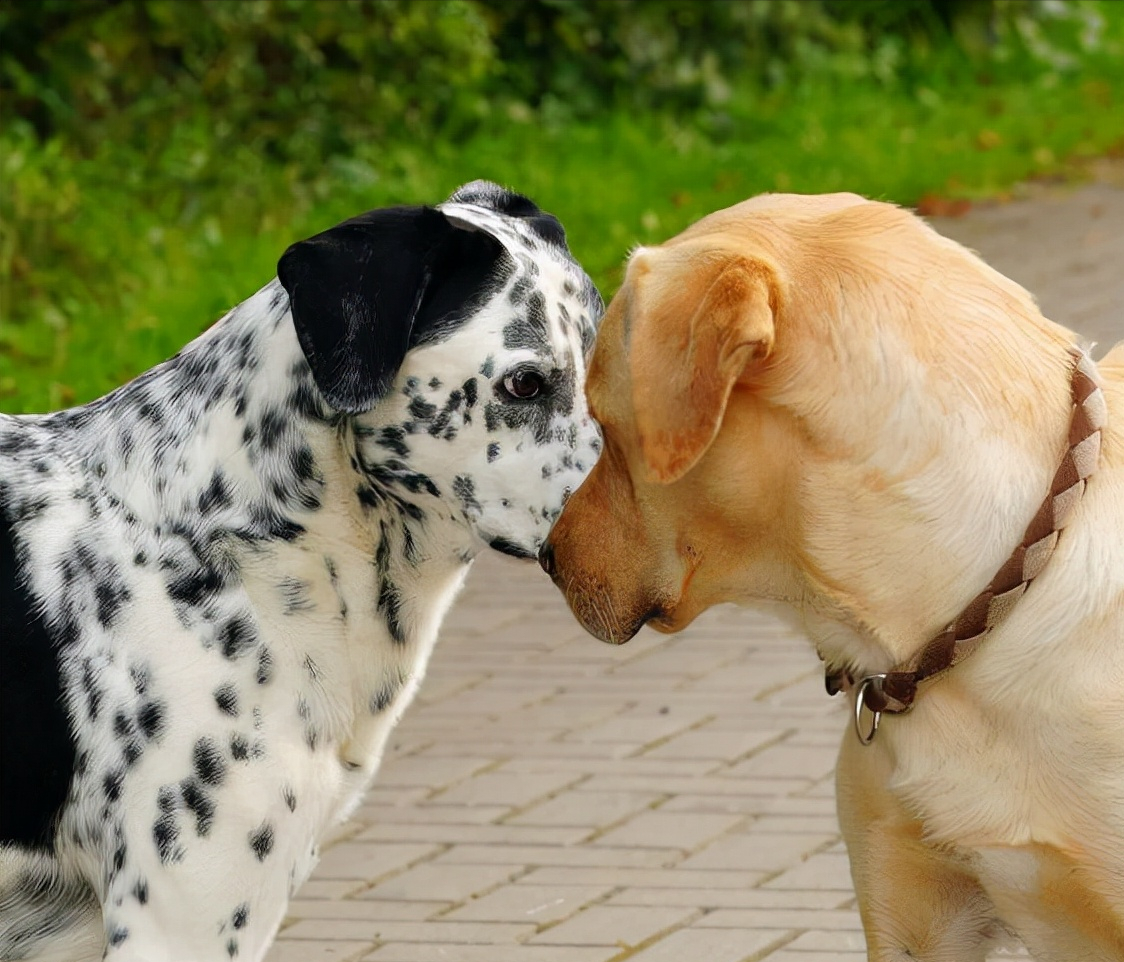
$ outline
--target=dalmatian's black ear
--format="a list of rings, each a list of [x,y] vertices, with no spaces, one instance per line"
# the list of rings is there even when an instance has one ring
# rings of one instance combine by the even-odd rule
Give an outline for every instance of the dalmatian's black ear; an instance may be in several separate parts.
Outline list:
[[[461,321],[487,289],[505,249],[495,237],[474,227],[454,223],[431,207],[398,207],[371,211],[291,246],[278,261],[278,278],[288,294],[296,334],[320,391],[335,409],[352,414],[367,410],[388,393],[408,349]]]

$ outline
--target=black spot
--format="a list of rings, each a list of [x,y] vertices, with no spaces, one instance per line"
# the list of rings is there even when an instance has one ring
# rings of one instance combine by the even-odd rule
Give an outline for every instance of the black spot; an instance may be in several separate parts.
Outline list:
[[[527,277],[521,277],[516,280],[509,293],[509,300],[514,305],[520,305],[526,301],[533,287],[533,283],[531,279]]]
[[[304,481],[314,480],[316,474],[316,467],[314,455],[307,445],[302,444],[293,455],[293,468],[298,478]]]
[[[139,877],[133,889],[133,895],[141,905],[145,905],[148,900],[148,885],[146,880]]]
[[[134,690],[137,695],[143,695],[147,690],[149,682],[149,672],[147,667],[142,665],[131,665],[129,669],[129,673],[133,683]]]
[[[222,652],[225,657],[232,660],[242,656],[256,643],[257,633],[253,624],[247,618],[239,616],[229,620],[219,633],[219,640]]]
[[[411,415],[418,420],[428,420],[436,414],[437,409],[435,405],[427,402],[419,395],[413,398],[408,408]]]
[[[126,941],[129,935],[129,931],[126,927],[114,925],[109,931],[108,938],[109,945],[115,947],[120,945]]]
[[[227,683],[214,690],[214,697],[216,704],[220,711],[229,716],[236,717],[239,713],[237,689],[232,683]]]
[[[400,684],[389,680],[382,688],[372,694],[369,703],[369,707],[372,714],[380,713],[390,706],[399,690]]]
[[[232,733],[230,744],[232,757],[237,761],[245,761],[249,756],[249,744],[246,738],[242,734]]]
[[[226,948],[227,953],[230,958],[236,958],[239,952],[239,948],[238,941],[232,937],[227,941]]]
[[[205,789],[198,779],[190,777],[185,779],[180,783],[181,797],[186,808],[194,814],[196,819],[196,832],[201,837],[207,836],[213,824],[215,804],[211,796]]]
[[[219,749],[215,742],[209,738],[200,738],[195,744],[193,751],[193,766],[196,776],[204,783],[210,785],[220,785],[225,778],[226,767]]]
[[[90,658],[85,658],[83,662],[82,686],[86,695],[88,716],[91,721],[96,721],[99,713],[102,693],[98,686],[93,663]]]
[[[183,855],[182,850],[178,845],[179,829],[173,812],[166,812],[158,817],[153,828],[153,835],[161,864],[167,864],[181,860]]]
[[[475,378],[469,378],[462,386],[462,390],[465,398],[466,406],[470,408],[474,406],[478,399],[478,390],[477,383]]]
[[[506,538],[498,537],[493,539],[489,543],[490,547],[500,552],[519,559],[533,559],[536,557],[534,552]]]
[[[278,444],[285,429],[286,421],[284,413],[278,408],[271,408],[263,416],[259,426],[259,433],[262,447],[270,451]]]
[[[545,298],[541,291],[534,291],[527,299],[525,313],[512,319],[503,329],[504,347],[510,349],[532,349],[540,353],[546,353],[550,345],[548,324],[545,307]]]
[[[459,499],[464,510],[471,513],[478,513],[482,510],[482,506],[475,496],[475,486],[473,480],[467,475],[456,475],[453,484],[453,490]]]
[[[380,435],[376,441],[377,444],[391,451],[399,457],[408,457],[409,449],[405,442],[405,433],[400,427],[388,426],[383,428]]]
[[[210,483],[204,491],[200,493],[198,500],[198,509],[201,514],[205,515],[218,508],[229,507],[232,502],[231,494],[227,483],[221,471],[216,470],[212,476]]]
[[[392,639],[398,644],[403,644],[406,640],[404,627],[401,621],[401,604],[402,600],[400,590],[388,577],[384,577],[381,584],[377,607],[382,614]]]
[[[273,671],[273,660],[270,650],[263,645],[258,652],[258,665],[256,677],[258,685],[265,685],[272,679]]]
[[[101,780],[101,787],[106,791],[106,798],[110,801],[117,801],[121,796],[121,785],[125,780],[125,772],[119,768],[107,773],[106,777]]]
[[[304,527],[272,509],[260,505],[251,509],[250,526],[239,534],[247,540],[254,541],[259,539],[293,541],[306,532]]]
[[[127,767],[133,766],[143,753],[144,749],[143,745],[139,740],[134,738],[127,741],[123,748],[123,754]]]
[[[119,738],[125,738],[132,734],[134,727],[133,721],[123,711],[119,711],[115,714],[114,721],[114,733]]]
[[[479,369],[481,375],[486,378],[490,378],[493,376],[495,369],[495,357],[489,354]]]
[[[285,615],[292,615],[302,611],[311,610],[315,607],[309,595],[310,585],[305,581],[292,577],[284,577],[277,585],[282,598]]]
[[[432,376],[429,382],[429,387],[435,390],[441,387],[441,383],[440,379],[435,376]]]
[[[232,925],[234,929],[241,930],[247,924],[249,911],[249,907],[248,903],[241,903],[234,911],[232,915]]]
[[[259,861],[263,861],[271,853],[274,842],[274,831],[272,826],[269,822],[265,822],[249,835],[249,845]]]
[[[119,840],[112,857],[111,870],[111,879],[115,879],[125,866],[127,855],[127,848],[126,844],[123,840]]]
[[[174,579],[168,586],[168,593],[174,601],[193,607],[200,607],[205,600],[223,588],[223,580],[217,571],[211,568],[199,568],[192,572]]]
[[[318,682],[321,677],[321,673],[319,667],[310,655],[306,655],[304,661],[305,670],[313,682]]]
[[[428,433],[433,437],[442,436],[449,441],[456,436],[455,427],[450,424],[453,414],[457,412],[464,403],[464,393],[459,390],[454,390],[450,394],[442,410],[433,420],[428,429]]]
[[[300,378],[287,400],[289,407],[297,414],[306,419],[314,421],[328,421],[332,419],[333,415],[325,406],[320,395],[314,387],[310,376],[305,376]],[[305,375],[309,373],[306,366]]]
[[[134,564],[139,567],[145,566],[147,562],[147,554],[143,551],[137,551],[134,557]]]
[[[500,445],[496,442],[488,443],[487,452],[487,461],[490,463],[495,461],[500,456]]]
[[[294,812],[297,804],[297,799],[294,791],[290,786],[286,785],[283,789],[283,798],[290,812]]]
[[[409,525],[403,524],[402,528],[403,542],[403,555],[407,562],[412,565],[417,565],[420,560],[417,544],[412,530]]]
[[[371,485],[361,484],[356,488],[356,494],[359,501],[365,508],[376,508],[380,505],[381,500],[376,490]]]
[[[165,706],[161,702],[149,700],[143,704],[138,712],[137,720],[142,733],[150,740],[159,737],[163,732],[165,720]]]

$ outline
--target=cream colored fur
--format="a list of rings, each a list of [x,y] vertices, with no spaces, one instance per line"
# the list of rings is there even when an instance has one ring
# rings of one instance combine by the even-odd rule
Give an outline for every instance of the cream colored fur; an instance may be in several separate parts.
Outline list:
[[[903,662],[958,614],[1008,558],[1043,499],[1067,444],[1071,332],[1044,318],[1027,292],[904,210],[850,196],[766,195],[711,215],[663,245],[636,250],[601,329],[586,391],[605,436],[605,453],[553,530],[554,576],[583,625],[606,641],[625,642],[646,620],[665,632],[679,630],[713,603],[785,602],[797,613],[826,664],[868,674]],[[1124,348],[1121,344],[1098,364],[1109,413],[1100,466],[1046,569],[978,652],[943,678],[923,686],[912,714],[886,717],[870,748],[845,731],[838,767],[839,810],[872,960],[978,961],[1007,929],[1018,934],[1039,962],[1118,962],[1124,958]]]

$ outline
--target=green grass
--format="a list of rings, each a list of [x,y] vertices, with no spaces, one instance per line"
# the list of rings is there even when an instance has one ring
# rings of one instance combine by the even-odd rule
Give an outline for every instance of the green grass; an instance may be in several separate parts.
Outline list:
[[[664,240],[701,216],[762,191],[853,191],[910,205],[930,193],[970,197],[993,195],[1030,176],[1065,174],[1077,160],[1121,147],[1124,130],[1124,70],[1108,60],[1080,72],[982,84],[970,76],[947,75],[916,91],[864,82],[809,83],[770,95],[742,90],[721,122],[703,116],[688,124],[612,111],[595,123],[543,126],[502,115],[465,143],[373,145],[310,176],[272,166],[248,147],[217,182],[197,183],[189,171],[174,175],[136,154],[108,147],[98,159],[74,160],[59,148],[44,149],[12,129],[4,132],[0,189],[0,411],[40,411],[83,402],[105,392],[169,355],[273,276],[276,259],[289,243],[367,208],[396,203],[436,202],[469,178],[488,177],[526,193],[563,220],[573,250],[607,295],[617,287],[621,261],[633,245]]]

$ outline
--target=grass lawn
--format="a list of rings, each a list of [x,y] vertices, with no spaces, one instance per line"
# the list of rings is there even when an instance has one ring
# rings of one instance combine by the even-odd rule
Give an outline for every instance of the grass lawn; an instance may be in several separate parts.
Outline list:
[[[978,77],[947,75],[931,87],[886,89],[871,82],[805,84],[771,95],[747,91],[737,94],[721,122],[703,116],[691,124],[615,111],[593,123],[540,125],[522,117],[500,116],[465,143],[372,144],[310,176],[271,165],[249,147],[215,179],[202,183],[139,154],[106,149],[100,158],[74,160],[57,144],[45,147],[6,131],[0,169],[0,411],[40,411],[81,403],[103,393],[169,355],[273,276],[277,258],[289,243],[363,210],[394,203],[434,203],[467,179],[488,177],[528,194],[564,221],[572,249],[608,296],[617,286],[621,261],[632,246],[664,239],[704,214],[762,191],[853,191],[910,205],[926,195],[968,197],[995,196],[1028,176],[1067,174],[1080,159],[1124,148],[1124,68],[1107,59],[1082,71],[984,84]]]

